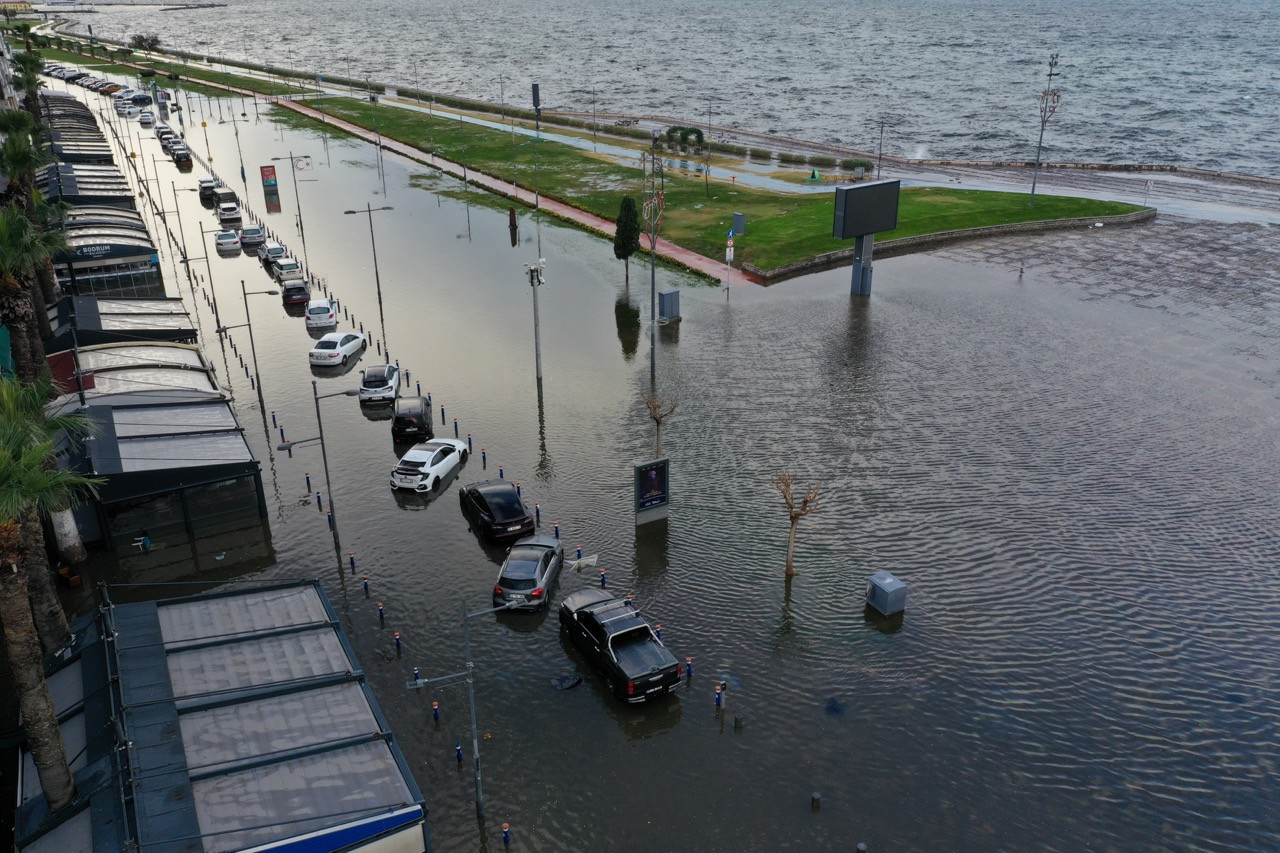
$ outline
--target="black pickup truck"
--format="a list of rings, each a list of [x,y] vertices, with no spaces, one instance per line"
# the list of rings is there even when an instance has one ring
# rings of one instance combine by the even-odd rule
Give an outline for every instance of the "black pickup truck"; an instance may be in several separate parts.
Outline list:
[[[672,693],[679,684],[684,669],[657,637],[629,599],[620,600],[601,588],[576,591],[565,598],[559,611],[560,626],[595,668],[601,671],[611,692],[620,700],[630,703],[640,703]]]

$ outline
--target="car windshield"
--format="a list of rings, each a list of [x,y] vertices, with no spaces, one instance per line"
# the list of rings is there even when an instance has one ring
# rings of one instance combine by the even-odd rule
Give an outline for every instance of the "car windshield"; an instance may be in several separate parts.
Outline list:
[[[527,514],[518,496],[514,490],[500,489],[483,493],[494,514],[495,520],[504,521],[522,518]]]
[[[406,458],[402,458],[398,464],[398,468],[408,471],[419,471],[426,465],[426,460],[414,460]]]
[[[522,578],[514,578],[507,574],[501,579],[501,586],[512,591],[522,591],[532,589],[536,583],[534,577]]]
[[[318,350],[329,350],[336,349],[337,345],[337,342],[333,340],[322,340],[317,343],[315,348]]]
[[[326,315],[330,313],[330,308],[326,306],[315,306],[308,309],[309,313],[313,315]]]
[[[385,377],[377,376],[366,376],[363,383],[363,387],[372,389],[384,387],[389,384]]]

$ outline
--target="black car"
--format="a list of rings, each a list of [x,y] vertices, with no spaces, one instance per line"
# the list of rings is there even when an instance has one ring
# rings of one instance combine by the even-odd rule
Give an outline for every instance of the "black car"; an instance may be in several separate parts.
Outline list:
[[[678,688],[683,668],[640,615],[631,599],[618,599],[604,589],[589,588],[572,593],[565,598],[559,611],[560,628],[594,667],[604,675],[608,689],[617,698],[628,703],[641,703],[667,695]]]
[[[485,538],[497,540],[509,540],[532,534],[535,530],[534,520],[526,508],[515,485],[507,480],[501,479],[470,484],[460,491],[461,509],[475,531]]]
[[[305,305],[310,299],[310,290],[308,285],[304,282],[295,280],[287,283],[283,286],[282,295],[282,302],[287,305],[294,304],[300,304]]]
[[[398,398],[395,402],[391,433],[394,441],[425,441],[434,438],[432,415],[429,405],[425,397],[416,396]]]

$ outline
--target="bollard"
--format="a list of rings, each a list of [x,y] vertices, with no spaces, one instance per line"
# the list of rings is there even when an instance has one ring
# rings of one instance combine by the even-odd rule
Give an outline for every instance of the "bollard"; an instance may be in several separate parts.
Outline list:
[[[522,497],[522,485],[518,480],[515,484],[518,497]]]
[[[411,382],[411,371],[405,370],[404,373],[404,379],[406,386],[410,380]],[[398,359],[397,364],[398,366]]]
[[[250,380],[251,390],[256,390],[256,381],[254,377],[250,376]]]
[[[468,450],[470,453],[473,449],[472,435],[469,431],[467,440]]]
[[[455,417],[453,420],[453,428],[455,439],[459,437],[459,427],[457,418]]]
[[[662,627],[660,623],[655,624],[655,635],[660,643],[662,639]]]
[[[860,842],[856,845],[855,850],[859,853],[867,853],[868,848],[866,842]]]
[[[286,442],[283,425],[279,426],[281,444]]]
[[[540,526],[540,518],[541,514],[540,507],[540,503],[535,502],[535,523]]]
[[[402,650],[402,644],[400,632],[396,631],[393,634],[396,649],[399,654]]]
[[[481,452],[482,462],[482,467],[487,468],[487,454],[485,448],[482,448]]]
[[[716,709],[719,710],[723,708],[723,696],[721,684],[717,684],[715,687],[714,700]]]
[[[447,422],[446,415],[446,411],[444,405],[441,405],[441,422],[443,426]]]
[[[323,510],[321,492],[318,491],[315,493],[317,506],[318,510]]]
[[[599,571],[600,577],[600,586],[604,589],[607,585],[607,577],[605,568],[601,568]]]
[[[334,529],[334,521],[333,514],[331,511],[327,513],[327,520],[328,526],[331,531]]]
[[[505,479],[504,469],[502,465],[499,468],[499,478],[501,479]]]
[[[378,355],[382,355],[382,347],[380,339],[376,341],[376,351]]]
[[[820,808],[822,799],[822,793],[814,791],[811,795],[811,809],[817,812]]]
[[[355,556],[353,551],[348,553],[349,561],[349,565],[352,571],[354,571],[356,567],[356,561]]]
[[[510,833],[510,824],[505,822],[502,825],[502,835],[504,846],[509,846],[511,838]]]
[[[558,540],[560,537],[560,527],[558,522],[554,522],[554,537]]]
[[[384,606],[382,602],[378,602],[377,605],[378,615],[379,621],[381,625],[385,625],[385,615]]]
[[[427,393],[427,399],[428,407],[429,409],[432,405],[432,396],[430,392]]]
[[[311,480],[309,472],[304,473],[306,485],[306,489],[309,493],[311,490]]]
[[[432,701],[432,709],[433,719],[438,722],[440,718],[439,703],[438,701]]]
[[[362,335],[364,332],[363,324],[361,321],[359,324],[359,330]]]
[[[582,558],[582,548],[581,544],[576,544],[576,559],[581,560]]]
[[[416,392],[418,396],[421,396],[421,387],[420,382],[416,382]]]
[[[362,576],[362,583],[363,589],[367,597],[370,591],[369,582],[369,577],[367,574]]]
[[[685,659],[687,678],[692,679],[694,672],[694,666],[692,657],[686,657]]]
[[[461,765],[463,761],[463,753],[460,740],[455,743],[456,759],[458,764]]]

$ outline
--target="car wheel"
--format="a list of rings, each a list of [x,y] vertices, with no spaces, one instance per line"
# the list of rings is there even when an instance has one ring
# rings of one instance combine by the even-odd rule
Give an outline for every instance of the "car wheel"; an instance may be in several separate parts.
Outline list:
[[[342,365],[345,366],[347,365],[349,360],[349,356],[344,355],[341,362]]]
[[[467,450],[462,450],[460,454],[460,461],[465,463],[468,458],[469,454]]]
[[[436,491],[439,487],[441,482],[439,477],[435,477],[432,481],[430,488],[431,491]]]

